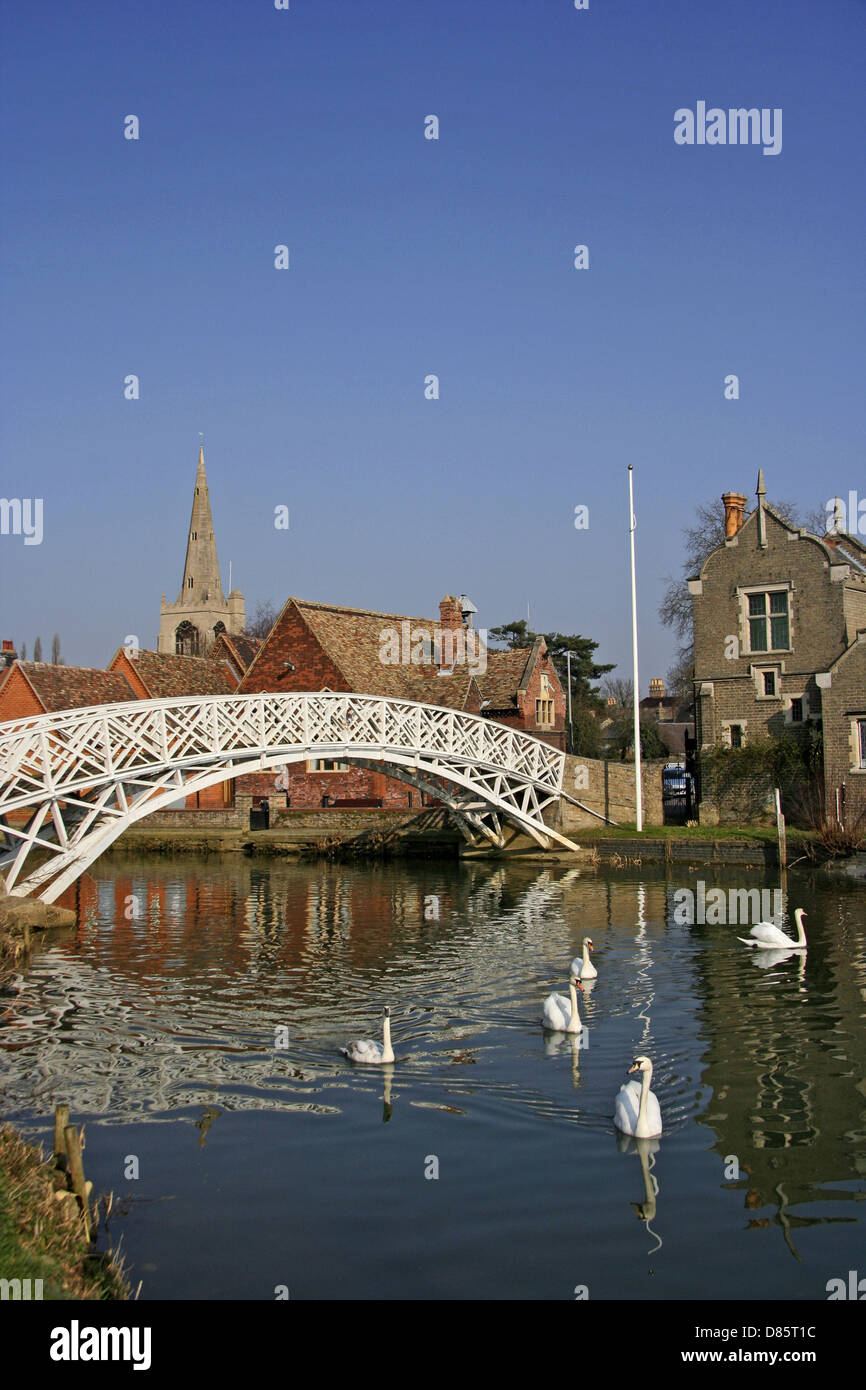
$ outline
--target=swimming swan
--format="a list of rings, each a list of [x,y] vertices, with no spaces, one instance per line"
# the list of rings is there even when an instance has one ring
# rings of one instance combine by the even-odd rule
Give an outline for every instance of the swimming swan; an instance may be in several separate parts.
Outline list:
[[[745,945],[767,950],[787,949],[792,950],[807,950],[807,941],[802,921],[805,914],[803,909],[797,908],[794,913],[798,933],[797,940],[792,939],[772,923],[759,923],[751,928],[750,939],[738,938]]]
[[[654,1137],[662,1133],[662,1119],[658,1099],[650,1089],[653,1066],[649,1058],[645,1056],[637,1056],[628,1072],[640,1071],[643,1075],[640,1085],[635,1079],[621,1086],[615,1101],[615,1126],[625,1134],[641,1139]]]
[[[390,1007],[385,1007],[383,1013],[383,1044],[368,1040],[355,1040],[339,1050],[351,1060],[359,1063],[376,1064],[394,1063],[395,1058],[391,1043],[390,1030]]]
[[[571,964],[571,973],[580,979],[587,980],[597,978],[598,972],[588,957],[593,948],[592,938],[584,938],[582,956],[574,959]]]
[[[544,1002],[543,1009],[542,1026],[550,1032],[579,1033],[583,1027],[579,1014],[577,1000],[577,989],[583,990],[577,975],[572,974],[569,983],[569,998],[557,993],[551,993]]]

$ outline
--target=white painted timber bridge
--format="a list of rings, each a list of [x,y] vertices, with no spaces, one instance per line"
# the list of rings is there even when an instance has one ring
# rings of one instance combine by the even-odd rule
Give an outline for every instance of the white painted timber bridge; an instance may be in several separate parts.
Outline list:
[[[53,902],[129,826],[182,797],[242,774],[314,758],[344,760],[387,773],[433,795],[449,808],[468,840],[503,849],[508,841],[506,827],[529,834],[544,849],[556,843],[574,851],[577,846],[544,823],[543,812],[561,797],[565,754],[539,739],[484,718],[437,706],[365,695],[321,692],[314,693],[227,695],[128,702],[82,708],[0,723],[0,861],[7,893]]]

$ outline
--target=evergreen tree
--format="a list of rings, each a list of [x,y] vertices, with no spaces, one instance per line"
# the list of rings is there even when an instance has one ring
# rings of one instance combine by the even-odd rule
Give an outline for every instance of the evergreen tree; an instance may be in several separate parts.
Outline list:
[[[37,636],[35,640],[33,658],[34,662],[42,662],[42,650],[41,637]]]
[[[56,665],[60,664],[60,640],[59,636],[56,632],[52,639],[51,660],[52,664]]]
[[[568,692],[568,668],[567,653],[571,651],[571,689],[573,740],[570,729],[566,729],[570,752],[589,757],[599,757],[601,745],[601,734],[598,718],[604,707],[597,690],[592,684],[614,668],[614,664],[598,664],[593,657],[599,643],[578,635],[565,635],[558,632],[536,633],[530,630],[526,621],[520,619],[490,630],[489,637],[509,649],[531,647],[538,636],[543,637],[567,698]]]
[[[22,643],[21,650],[20,661],[27,661],[27,648],[26,643]]]

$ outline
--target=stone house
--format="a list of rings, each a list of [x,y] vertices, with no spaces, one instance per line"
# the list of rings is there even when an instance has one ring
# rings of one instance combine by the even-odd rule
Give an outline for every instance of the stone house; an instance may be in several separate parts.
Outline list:
[[[866,629],[866,546],[856,537],[840,531],[821,537],[789,525],[768,503],[761,470],[755,511],[744,517],[746,497],[737,493],[724,494],[726,540],[706,558],[700,573],[688,581],[694,617],[696,734],[698,757],[717,746],[739,747],[762,736],[806,735],[812,727],[823,739],[827,814],[832,813],[844,782],[848,806],[863,803],[866,765],[858,742],[866,696],[862,634]],[[724,804],[705,785],[701,791],[700,819],[705,823],[742,816],[744,807]]]

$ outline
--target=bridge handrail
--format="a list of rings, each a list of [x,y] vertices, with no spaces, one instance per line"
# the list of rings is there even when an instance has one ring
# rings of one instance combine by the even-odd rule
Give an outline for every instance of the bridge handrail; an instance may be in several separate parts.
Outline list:
[[[381,711],[383,720],[388,713],[419,712],[412,729],[423,730],[425,714],[430,722],[445,717],[452,732],[449,742],[453,746],[455,735],[481,731],[478,751],[465,753],[467,759],[514,770],[521,761],[529,765],[520,769],[527,779],[560,789],[565,763],[564,753],[534,736],[480,715],[422,702],[348,692],[311,692],[259,692],[161,698],[87,706],[0,722],[0,785],[18,776],[19,769],[6,769],[7,758],[15,751],[27,750],[32,738],[34,762],[41,762],[44,735],[63,740],[63,734],[99,719],[105,729],[110,718],[129,725],[154,713],[176,714],[186,709],[198,709],[204,717],[209,710],[230,709],[239,715],[271,704],[290,712],[293,708],[307,713],[312,705],[326,711],[328,706],[353,705],[360,710]],[[353,739],[350,731],[343,731],[343,737],[329,739],[307,738],[302,746],[321,747],[358,742],[359,746],[369,746],[370,739]],[[393,741],[393,747],[425,747],[408,737]],[[463,756],[458,748],[451,746],[442,752],[457,757]],[[497,738],[505,744],[506,756],[496,746]],[[152,758],[149,765],[158,765],[160,759]],[[134,728],[116,732],[134,734]],[[250,746],[269,747],[264,742]],[[101,780],[98,772],[92,781]]]

